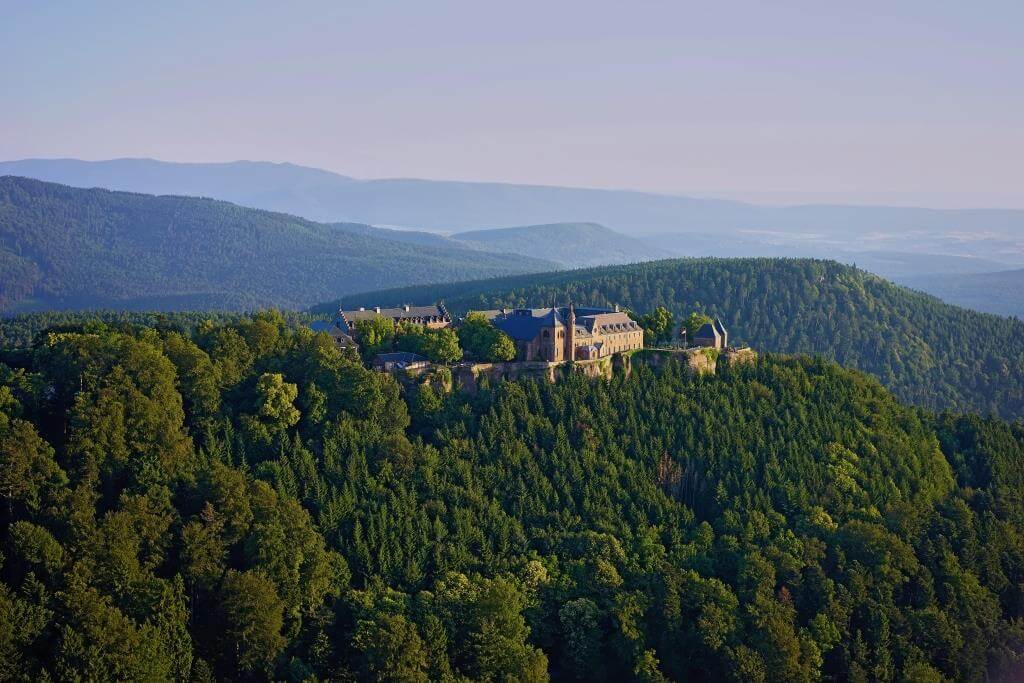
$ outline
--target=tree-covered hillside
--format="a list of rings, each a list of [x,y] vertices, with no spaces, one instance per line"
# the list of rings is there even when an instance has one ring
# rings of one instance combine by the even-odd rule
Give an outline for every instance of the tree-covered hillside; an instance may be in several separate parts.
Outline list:
[[[172,330],[190,334],[204,324],[214,323],[218,324],[235,323],[251,317],[250,313],[236,312],[187,311],[139,311],[103,309],[83,311],[56,310],[19,314],[0,318],[0,353],[27,349],[42,331],[66,331],[74,329],[83,329],[98,324],[114,329],[128,330],[141,326],[168,331]],[[280,315],[289,323],[295,325],[307,325],[315,319],[308,313],[289,311],[280,311]]]
[[[989,412],[1009,418],[1024,417],[1024,323],[958,308],[926,295],[904,289],[869,273],[828,261],[788,259],[687,259],[377,292],[343,299],[343,306],[443,299],[451,311],[521,305],[543,305],[570,300],[591,305],[620,304],[642,313],[663,305],[679,317],[695,310],[722,317],[732,340],[747,342],[767,351],[816,353],[875,375],[900,398],[924,407]],[[336,309],[337,303],[321,305],[316,310],[327,312]]]
[[[521,381],[482,387],[476,396],[444,391],[444,378],[403,391],[392,377],[366,370],[329,340],[268,313],[229,325],[202,324],[191,334],[151,327],[127,331],[102,326],[43,335],[17,368],[0,366],[0,678],[7,680],[441,680],[974,681],[1018,674],[1024,607],[1024,431],[991,419],[928,414],[901,405],[873,379],[822,360],[771,357],[699,378],[672,364],[596,382],[576,375],[556,384]]]
[[[302,308],[342,291],[353,292],[388,286],[552,269],[555,264],[516,255],[482,253],[455,243],[414,244],[402,239],[389,239],[386,231],[357,226],[318,224],[298,218],[207,199],[77,189],[18,177],[1,177],[0,182],[0,310],[37,308],[216,309],[250,309],[271,305]]]

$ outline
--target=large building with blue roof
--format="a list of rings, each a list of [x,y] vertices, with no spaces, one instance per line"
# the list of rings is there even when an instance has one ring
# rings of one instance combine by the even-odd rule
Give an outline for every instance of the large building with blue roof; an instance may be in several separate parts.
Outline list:
[[[482,312],[494,326],[509,336],[516,345],[517,360],[559,362],[570,360],[593,360],[619,353],[643,348],[643,329],[623,311],[609,309],[576,307],[571,303],[566,307],[506,309]]]

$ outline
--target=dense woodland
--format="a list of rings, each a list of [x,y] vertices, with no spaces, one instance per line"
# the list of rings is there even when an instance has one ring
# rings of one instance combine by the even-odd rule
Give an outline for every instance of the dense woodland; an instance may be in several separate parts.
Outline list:
[[[195,325],[188,333],[165,327],[90,324],[42,334],[29,349],[8,355],[0,373],[0,578],[0,678],[27,680],[588,680],[995,680],[1019,674],[1024,599],[1024,430],[994,419],[935,414],[901,405],[876,380],[818,358],[773,356],[698,378],[672,363],[603,381],[573,375],[555,384],[518,380],[482,387],[476,395],[448,391],[444,373],[404,388],[390,375],[371,372],[328,339],[267,312],[249,320]]]
[[[246,208],[225,202],[192,197],[157,196],[68,187],[24,178],[0,176],[0,311],[64,308],[69,309],[98,308],[181,310],[211,309],[248,310],[273,305],[298,309],[342,293],[392,286],[553,269],[554,263],[514,255],[486,253],[435,237],[431,243],[412,243],[400,232],[388,240],[389,231],[362,225],[316,223],[288,215]]]
[[[178,311],[174,312],[101,309],[86,311],[52,311],[25,313],[0,318],[0,360],[4,353],[20,352],[28,348],[41,332],[79,329],[99,323],[108,328],[130,331],[140,326],[151,327],[161,330],[191,334],[200,324],[217,323],[235,323],[252,318],[251,314],[207,311]],[[311,323],[315,317],[308,314],[288,311],[278,311],[287,322],[298,325]]]
[[[932,297],[900,287],[864,271],[831,262],[802,259],[686,259],[384,291],[343,299],[343,306],[388,305],[399,302],[443,300],[453,313],[506,306],[564,304],[570,298],[584,305],[622,305],[644,314],[662,305],[681,320],[693,310],[722,318],[733,342],[745,341],[762,350],[822,355],[874,375],[903,400],[929,408],[990,413],[1014,420],[1024,416],[1024,322],[949,306]],[[318,311],[336,310],[336,302],[318,307]]]

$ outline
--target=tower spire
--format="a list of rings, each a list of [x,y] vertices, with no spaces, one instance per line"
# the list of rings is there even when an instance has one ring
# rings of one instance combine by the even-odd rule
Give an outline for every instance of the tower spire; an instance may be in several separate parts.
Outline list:
[[[574,303],[570,297],[566,325],[566,341],[565,358],[571,361],[575,360],[575,316]]]

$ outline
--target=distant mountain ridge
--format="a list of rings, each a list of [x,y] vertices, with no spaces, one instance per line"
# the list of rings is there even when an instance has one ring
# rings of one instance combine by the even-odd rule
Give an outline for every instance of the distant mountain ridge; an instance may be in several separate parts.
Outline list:
[[[758,206],[741,202],[627,191],[495,183],[402,179],[360,180],[327,171],[288,164],[243,161],[211,164],[166,162],[149,159],[119,159],[103,161],[85,161],[69,159],[32,159],[0,162],[0,174],[20,175],[71,185],[150,193],[206,196],[326,222],[347,221],[380,225],[413,227],[445,232],[472,230],[485,226],[505,227],[557,223],[594,222],[632,236],[711,230],[792,230],[844,236],[851,231],[973,230],[1024,231],[1024,210],[992,209],[937,209],[873,206],[814,205],[783,207]]]
[[[178,196],[159,196],[95,189],[81,189],[20,177],[0,177],[0,311],[47,308],[204,309],[239,310],[271,305],[299,308],[338,294],[408,284],[557,269],[556,263],[516,255],[481,252],[432,234],[399,233],[363,225],[317,223],[281,213],[246,208],[218,200]]]
[[[984,273],[956,273],[924,274],[900,279],[901,284],[931,293],[951,303],[981,311],[1024,319],[1024,268]]]
[[[559,223],[541,225],[479,230],[456,233],[450,237],[456,241],[482,250],[514,253],[537,258],[555,261],[569,267],[581,267],[636,262],[668,257],[671,253],[594,223]]]
[[[504,251],[547,262],[550,267],[586,267],[668,257],[801,257],[834,259],[982,311],[1016,315],[1023,307],[1012,292],[970,293],[971,278],[959,286],[934,273],[980,273],[1024,268],[1024,210],[942,210],[898,207],[809,205],[784,207],[759,206],[736,201],[663,195],[629,191],[410,179],[365,180],[293,164],[252,161],[217,163],[177,163],[143,159],[88,161],[69,159],[33,159],[0,163],[0,174],[9,173],[77,186],[160,194],[204,196],[328,223],[346,221],[346,231],[368,237],[446,250]],[[0,267],[31,281],[34,267],[11,253],[0,253]],[[578,235],[580,225],[599,225],[616,236]],[[531,226],[547,226],[541,241],[525,231]],[[509,232],[479,234],[482,227]],[[172,300],[157,300],[153,305],[172,306]],[[566,237],[576,229],[575,245]],[[508,273],[519,267],[508,261]]]

